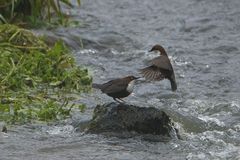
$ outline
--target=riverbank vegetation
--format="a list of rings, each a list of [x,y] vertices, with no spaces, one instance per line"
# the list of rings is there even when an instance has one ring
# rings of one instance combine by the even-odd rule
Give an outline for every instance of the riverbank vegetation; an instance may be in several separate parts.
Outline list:
[[[75,5],[73,5],[71,0],[0,0],[0,24],[3,23],[17,24],[19,26],[28,26],[35,27],[51,25],[58,25],[58,24],[66,26],[70,24],[75,21],[69,21],[69,17],[70,15],[64,11],[63,7],[66,7],[71,8]],[[80,0],[76,0],[79,6],[80,4]]]
[[[81,68],[77,66],[71,53],[64,43],[60,41],[55,43],[54,47],[50,47],[44,42],[43,38],[35,36],[32,32],[12,25],[4,24],[6,25],[0,25],[0,102],[0,121],[4,121],[10,123],[24,123],[34,121],[49,121],[62,119],[69,116],[73,107],[83,111],[85,105],[81,104],[75,104],[74,101],[75,97],[80,93],[89,91],[91,87],[91,78],[88,73],[87,69]]]

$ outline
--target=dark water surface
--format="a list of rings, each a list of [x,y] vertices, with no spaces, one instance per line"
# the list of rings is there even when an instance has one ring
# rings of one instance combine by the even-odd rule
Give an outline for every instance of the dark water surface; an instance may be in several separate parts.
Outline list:
[[[88,135],[74,131],[71,121],[84,121],[89,119],[96,104],[113,101],[112,99],[95,90],[91,93],[83,96],[80,101],[85,103],[89,106],[85,114],[73,113],[73,119],[67,120],[63,125],[49,126],[44,125],[13,127],[8,134],[0,134],[0,160],[35,159],[47,159],[51,160],[68,159],[77,159],[81,160],[98,159],[141,160],[174,159],[240,159],[240,71],[240,0],[151,0],[146,1],[140,0],[107,0],[103,1],[97,0],[82,0],[82,6],[80,10],[76,9],[71,10],[75,18],[85,23],[80,27],[59,29],[50,34],[59,35],[76,48],[80,44],[79,37],[82,38],[85,49],[76,49],[77,62],[81,65],[88,66],[94,78],[94,82],[100,83],[114,78],[132,74],[138,75],[137,70],[146,65],[147,61],[157,55],[146,52],[156,43],[162,44],[166,49],[174,67],[178,86],[177,92],[173,93],[170,89],[170,84],[167,80],[153,83],[146,83],[140,82],[135,86],[135,94],[124,99],[129,103],[141,106],[152,106],[165,109],[175,121],[183,136],[183,140],[174,140],[167,143],[146,141],[139,137],[123,139],[98,135]]]

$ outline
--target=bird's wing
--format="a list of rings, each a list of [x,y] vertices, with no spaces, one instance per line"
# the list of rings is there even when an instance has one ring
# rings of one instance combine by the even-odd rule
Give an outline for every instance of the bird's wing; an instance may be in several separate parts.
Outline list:
[[[110,93],[119,92],[123,90],[124,89],[126,89],[128,84],[124,81],[120,81],[119,79],[114,79],[116,80],[112,80],[104,84],[104,86],[102,90],[102,92],[107,94]]]
[[[160,72],[159,68],[153,65],[148,67],[147,67],[139,70],[141,74],[143,74],[144,77],[149,80],[156,80],[158,81],[163,79],[166,77]]]
[[[166,56],[159,56],[155,58],[151,61],[151,63],[152,65],[157,67],[157,68],[169,70],[173,70],[172,66],[168,57]]]

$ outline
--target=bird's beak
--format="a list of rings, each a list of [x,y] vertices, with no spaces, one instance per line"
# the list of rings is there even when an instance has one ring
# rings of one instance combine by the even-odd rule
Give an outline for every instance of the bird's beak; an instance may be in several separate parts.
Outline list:
[[[135,81],[136,79],[137,81],[143,77],[135,77]]]
[[[152,49],[147,52],[152,52],[153,50]]]
[[[148,52],[152,52],[153,50],[153,48],[148,51]]]

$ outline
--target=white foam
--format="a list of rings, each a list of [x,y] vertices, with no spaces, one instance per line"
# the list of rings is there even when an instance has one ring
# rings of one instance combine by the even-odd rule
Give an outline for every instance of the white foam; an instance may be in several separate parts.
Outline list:
[[[66,135],[72,133],[74,131],[74,127],[71,125],[67,125],[65,126],[56,126],[52,127],[48,130],[46,132],[51,135]]]
[[[90,49],[85,49],[81,50],[77,53],[84,54],[96,54],[98,52],[96,50]]]
[[[224,127],[225,125],[225,123],[216,118],[214,118],[207,116],[205,116],[201,115],[197,117],[202,120],[203,120],[203,121],[208,123],[211,122],[215,123],[216,124],[221,127]]]

